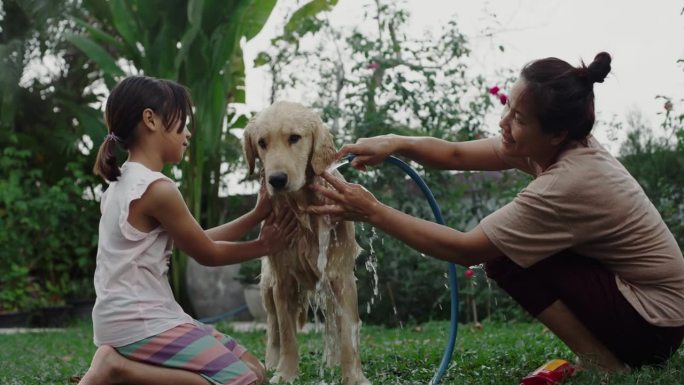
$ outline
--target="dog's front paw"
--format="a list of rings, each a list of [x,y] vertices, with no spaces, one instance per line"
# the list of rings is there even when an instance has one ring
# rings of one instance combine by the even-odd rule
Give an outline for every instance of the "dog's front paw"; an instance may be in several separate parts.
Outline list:
[[[357,374],[344,379],[343,381],[343,385],[372,385],[372,383],[365,377],[363,373],[359,373]]]
[[[287,383],[293,383],[297,375],[296,371],[293,373],[287,374],[280,371],[277,371],[273,377],[272,376],[269,382],[272,384]]]

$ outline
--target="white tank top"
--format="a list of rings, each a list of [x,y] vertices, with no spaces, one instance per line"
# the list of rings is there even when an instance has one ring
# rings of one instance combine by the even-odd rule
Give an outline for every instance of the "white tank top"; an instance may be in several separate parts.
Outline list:
[[[140,198],[152,182],[162,179],[171,180],[161,173],[155,172],[136,162],[125,162],[121,168],[121,175],[117,182],[112,182],[102,196],[97,258],[94,282],[97,297],[93,311],[94,344],[98,346],[105,345],[120,347],[160,333],[183,323],[194,323],[193,318],[186,314],[175,300],[167,277],[172,249],[172,241],[166,231],[160,226],[147,233],[134,228],[128,221],[129,206],[132,201]]]

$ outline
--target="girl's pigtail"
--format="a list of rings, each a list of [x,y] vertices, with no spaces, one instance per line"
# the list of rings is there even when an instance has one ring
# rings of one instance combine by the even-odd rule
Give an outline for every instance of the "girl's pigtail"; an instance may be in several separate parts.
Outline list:
[[[99,149],[93,170],[95,174],[100,176],[110,182],[116,181],[121,174],[117,164],[116,153],[116,141],[112,138],[108,136],[104,140]]]

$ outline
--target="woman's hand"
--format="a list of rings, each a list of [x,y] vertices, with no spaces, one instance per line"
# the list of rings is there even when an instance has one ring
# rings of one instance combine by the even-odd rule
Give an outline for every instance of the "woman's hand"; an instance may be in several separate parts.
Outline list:
[[[272,210],[272,206],[271,201],[266,189],[265,184],[263,184],[260,189],[258,195],[257,201],[255,206],[253,210],[259,221],[266,219],[269,214],[270,214]]]
[[[288,209],[283,209],[276,217],[275,213],[271,212],[262,226],[259,236],[259,240],[263,242],[266,246],[269,254],[279,251],[287,247],[289,243],[293,238],[295,231],[297,228],[297,222],[294,213]]]
[[[374,166],[384,161],[386,158],[397,150],[397,137],[394,135],[384,135],[375,137],[358,139],[355,144],[345,144],[336,155],[337,160],[341,159],[350,154],[357,155],[351,162],[351,166],[362,171],[366,171],[366,166]]]
[[[306,210],[310,213],[321,215],[331,215],[333,220],[343,219],[343,220],[371,222],[373,215],[380,206],[380,202],[366,189],[362,186],[358,184],[349,183],[338,178],[326,171],[321,176],[329,183],[332,188],[327,188],[316,183],[310,187],[323,196],[335,202],[334,204],[319,205],[309,206]]]

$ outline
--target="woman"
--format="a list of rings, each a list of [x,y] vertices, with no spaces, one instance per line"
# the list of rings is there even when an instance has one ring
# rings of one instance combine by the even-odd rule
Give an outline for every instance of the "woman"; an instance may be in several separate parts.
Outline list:
[[[664,363],[680,345],[684,336],[684,258],[674,238],[639,185],[623,166],[589,134],[595,122],[593,84],[602,81],[610,71],[611,56],[603,51],[587,66],[574,67],[558,58],[541,59],[525,65],[511,91],[500,124],[500,137],[457,143],[426,137],[404,137],[389,135],[364,139],[342,147],[337,158],[356,153],[352,166],[362,170],[378,164],[391,154],[402,155],[428,167],[455,170],[501,170],[515,168],[533,175],[534,179],[514,200],[482,220],[476,228],[466,233],[407,215],[382,204],[361,186],[345,182],[324,173],[332,188],[312,187],[336,203],[309,208],[312,213],[332,215],[345,220],[366,221],[423,253],[465,266],[484,263],[488,276],[560,338],[581,359],[609,371]]]

